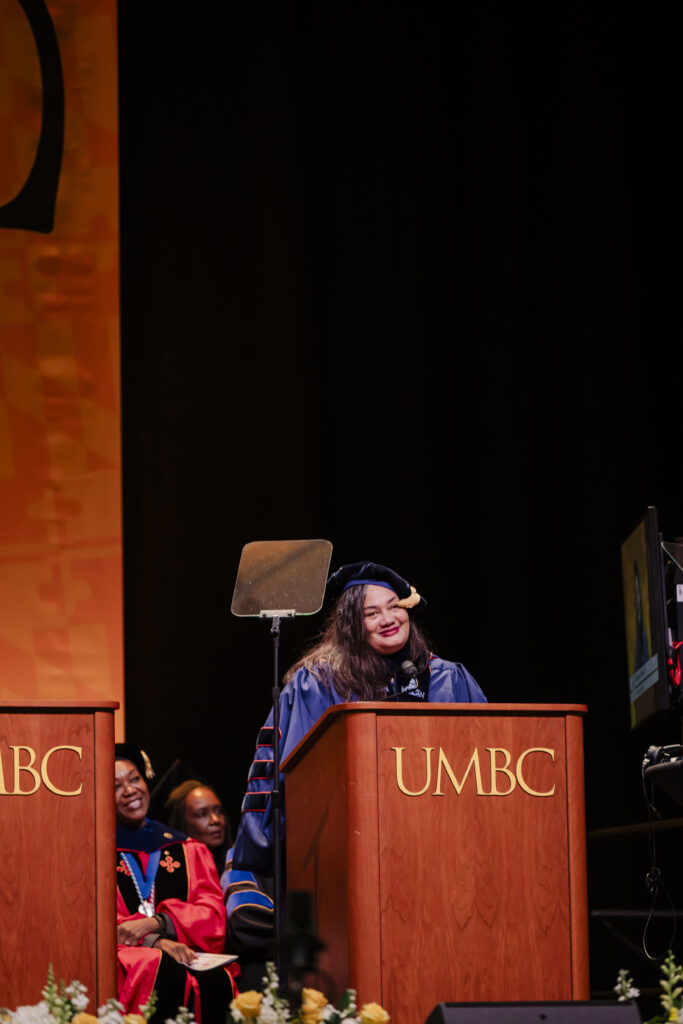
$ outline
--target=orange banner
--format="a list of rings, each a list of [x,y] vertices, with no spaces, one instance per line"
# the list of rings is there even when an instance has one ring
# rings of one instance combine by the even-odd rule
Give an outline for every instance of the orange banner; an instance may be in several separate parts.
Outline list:
[[[116,0],[49,3],[39,0],[4,0],[0,29],[0,698],[113,699],[121,702],[116,733],[123,734],[123,671],[119,316],[118,153]]]

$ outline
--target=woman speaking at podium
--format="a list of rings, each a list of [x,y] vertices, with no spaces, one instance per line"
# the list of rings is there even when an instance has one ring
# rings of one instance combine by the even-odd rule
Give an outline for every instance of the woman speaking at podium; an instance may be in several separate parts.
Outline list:
[[[478,684],[462,664],[446,661],[432,654],[411,612],[427,603],[407,581],[391,569],[369,561],[342,566],[328,579],[327,594],[336,600],[319,641],[286,673],[280,701],[281,759],[285,759],[329,706],[345,702],[388,700],[455,703],[481,703],[487,701]],[[258,737],[255,757],[251,767],[233,857],[234,867],[267,876],[272,875],[272,815],[269,796],[272,789],[272,712]]]

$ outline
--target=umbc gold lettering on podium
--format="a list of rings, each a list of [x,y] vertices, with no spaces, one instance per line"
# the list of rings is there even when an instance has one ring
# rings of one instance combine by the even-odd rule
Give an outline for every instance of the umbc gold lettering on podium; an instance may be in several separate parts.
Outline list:
[[[74,790],[68,791],[59,789],[52,781],[49,774],[49,760],[55,752],[62,750],[73,751],[82,761],[82,747],[67,745],[57,745],[48,750],[40,763],[40,772],[34,767],[37,757],[36,751],[32,747],[20,744],[14,745],[8,743],[8,749],[13,751],[13,789],[7,790],[5,782],[2,760],[0,755],[0,795],[9,795],[30,796],[40,788],[41,783],[55,795],[68,797],[81,795],[82,789],[82,783]],[[22,772],[29,776],[30,780],[29,784],[30,788],[21,788]],[[22,750],[28,754],[28,758],[22,759]],[[25,759],[27,763],[20,763]],[[24,778],[24,782],[29,781]]]
[[[511,759],[511,753],[504,748],[486,748],[489,752],[490,757],[491,783],[491,789],[489,793],[483,795],[500,796],[507,796],[513,791],[517,784],[517,780],[514,773],[509,770],[509,766]],[[508,784],[507,790],[500,790],[497,787],[497,778],[499,774],[503,774]],[[504,762],[502,765],[497,765],[497,754],[503,754]]]
[[[426,781],[424,787],[420,790],[414,791],[409,791],[405,786],[403,779],[402,754],[406,748],[402,747],[392,747],[396,754],[396,774],[398,786],[401,792],[408,796],[421,796],[426,792],[431,783],[431,752],[435,749],[432,747],[426,747],[420,748],[425,752],[426,770]]]
[[[533,747],[526,750],[519,756],[516,767],[516,777],[519,784],[523,791],[532,796],[539,797],[549,797],[555,795],[555,784],[547,792],[539,792],[534,790],[526,783],[522,773],[523,762],[528,755],[532,753],[540,753],[549,755],[554,765],[555,761],[555,751],[549,748]]]
[[[474,769],[474,775],[476,786],[476,791],[478,795],[484,795],[482,784],[481,772],[477,747],[475,748],[466,768],[461,781],[458,781],[441,747],[439,749],[437,775],[437,782],[436,787],[432,795],[443,796],[444,794],[441,788],[442,776],[442,766],[459,796],[471,769]]]
[[[490,776],[490,789],[485,788],[482,777],[479,750],[475,747],[460,779],[456,775],[441,746],[438,751],[435,788],[430,795],[445,796],[442,788],[443,772],[459,796],[471,774],[477,796],[509,796],[518,785],[523,792],[532,797],[552,797],[555,793],[555,784],[548,791],[539,791],[532,788],[526,780],[524,773],[525,761],[531,754],[548,755],[555,764],[555,751],[549,748],[533,747],[524,750],[517,759],[513,771],[510,767],[513,755],[505,748],[487,747]],[[425,795],[430,788],[432,779],[432,752],[437,748],[431,747],[418,748],[424,752],[424,785],[418,790],[408,790],[404,780],[403,753],[406,747],[392,747],[396,758],[396,779],[399,790],[406,796],[415,797]]]

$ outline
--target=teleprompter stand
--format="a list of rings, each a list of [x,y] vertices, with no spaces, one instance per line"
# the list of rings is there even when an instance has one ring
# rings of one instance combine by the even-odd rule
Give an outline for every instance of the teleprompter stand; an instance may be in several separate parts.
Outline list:
[[[276,965],[280,979],[284,978],[282,958],[284,926],[284,907],[282,897],[282,826],[283,796],[280,778],[280,674],[279,661],[281,620],[298,616],[315,614],[322,606],[332,550],[331,542],[324,540],[296,540],[292,541],[257,541],[243,546],[231,608],[232,613],[239,617],[255,617],[270,620],[273,651],[273,776],[271,802],[273,813],[273,863],[274,929]]]

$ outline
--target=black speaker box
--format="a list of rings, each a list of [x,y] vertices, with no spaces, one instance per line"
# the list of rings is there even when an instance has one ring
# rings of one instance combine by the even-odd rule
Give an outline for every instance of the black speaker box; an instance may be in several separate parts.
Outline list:
[[[636,1003],[606,1000],[602,1001],[569,1001],[551,1002],[441,1003],[436,1006],[427,1018],[425,1024],[641,1024],[640,1014]]]

